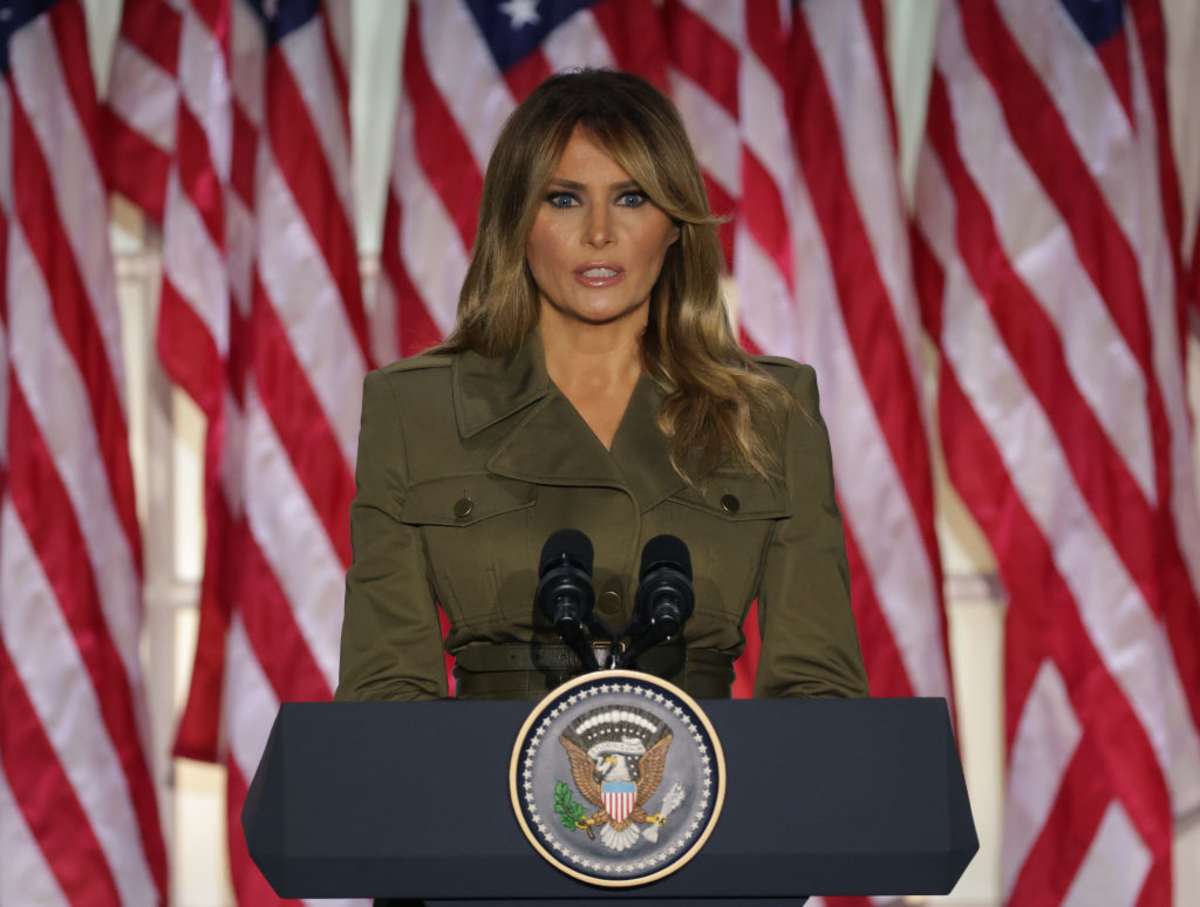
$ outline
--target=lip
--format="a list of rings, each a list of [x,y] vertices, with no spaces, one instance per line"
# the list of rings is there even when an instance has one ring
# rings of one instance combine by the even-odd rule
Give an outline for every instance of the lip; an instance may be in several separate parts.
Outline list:
[[[621,266],[607,262],[589,262],[575,269],[573,273],[577,282],[584,286],[591,288],[603,288],[612,286],[621,282],[626,274]],[[602,268],[616,272],[612,276],[604,277],[593,277],[585,276],[585,272],[597,268]]]

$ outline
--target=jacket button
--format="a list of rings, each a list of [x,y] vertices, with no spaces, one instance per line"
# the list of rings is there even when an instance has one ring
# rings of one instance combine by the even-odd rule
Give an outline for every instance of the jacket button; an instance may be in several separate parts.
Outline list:
[[[735,495],[727,494],[721,497],[720,503],[721,509],[728,514],[737,514],[740,508],[740,501]]]
[[[598,602],[598,606],[601,611],[607,614],[618,614],[621,608],[622,598],[620,592],[613,590],[609,590],[602,593]]]
[[[456,502],[453,509],[454,515],[458,520],[464,520],[468,518],[473,511],[473,501],[468,497],[465,496]]]

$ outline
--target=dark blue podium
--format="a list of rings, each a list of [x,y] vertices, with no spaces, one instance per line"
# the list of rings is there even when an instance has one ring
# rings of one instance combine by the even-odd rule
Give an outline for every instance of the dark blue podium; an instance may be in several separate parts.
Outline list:
[[[948,894],[979,847],[945,700],[937,699],[849,700],[701,701],[724,746],[728,781],[724,812],[703,850],[677,873],[642,887],[618,891],[596,888],[563,875],[539,857],[519,830],[509,798],[508,769],[513,741],[532,704],[524,702],[445,701],[416,703],[295,703],[282,706],[247,798],[242,819],[251,856],[278,894],[287,898],[406,897],[445,903],[533,902],[543,905],[622,899],[649,904],[798,904],[807,895]]]

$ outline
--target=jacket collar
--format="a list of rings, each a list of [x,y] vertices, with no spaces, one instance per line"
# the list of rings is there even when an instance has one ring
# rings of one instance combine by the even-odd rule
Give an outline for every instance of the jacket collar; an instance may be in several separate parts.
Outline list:
[[[489,358],[469,350],[456,354],[452,365],[455,414],[460,436],[465,441],[545,396],[552,386],[545,368],[540,339],[536,330],[515,353],[505,357]]]
[[[644,512],[686,485],[669,462],[669,442],[656,425],[662,394],[645,373],[639,379],[613,441],[612,451],[607,450],[568,400],[548,378],[539,332],[534,331],[520,349],[505,358],[488,358],[469,351],[456,355],[453,370],[454,404],[459,433],[465,441],[493,426],[505,428],[486,468],[499,475],[536,484],[613,487],[628,491]]]

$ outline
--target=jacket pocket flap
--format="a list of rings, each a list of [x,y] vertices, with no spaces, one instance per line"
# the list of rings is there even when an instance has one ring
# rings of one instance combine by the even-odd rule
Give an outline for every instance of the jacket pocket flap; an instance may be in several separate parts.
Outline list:
[[[790,516],[790,507],[785,488],[771,483],[757,476],[739,472],[724,472],[718,471],[705,478],[698,487],[685,488],[672,497],[676,502],[702,510],[731,521],[773,519]]]
[[[536,501],[536,490],[535,486],[486,474],[470,474],[458,476],[442,477],[421,482],[411,487],[400,508],[400,518],[403,522],[418,525],[469,526],[494,516],[532,506]]]

